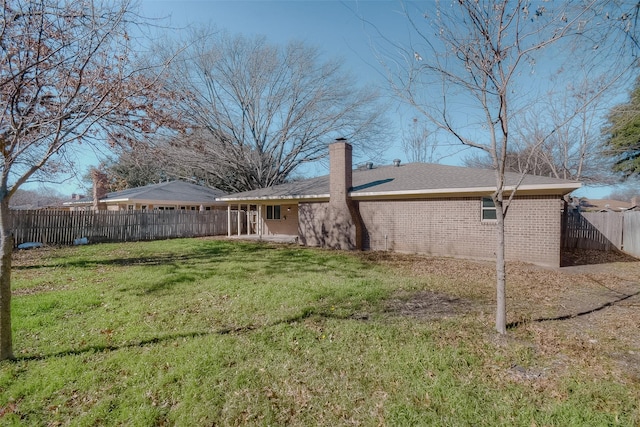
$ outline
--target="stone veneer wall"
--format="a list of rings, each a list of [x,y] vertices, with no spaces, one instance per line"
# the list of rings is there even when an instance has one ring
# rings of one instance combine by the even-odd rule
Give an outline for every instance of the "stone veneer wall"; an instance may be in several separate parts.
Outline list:
[[[481,222],[481,198],[477,197],[462,198],[447,198],[412,200],[376,201],[359,201],[358,205],[363,227],[362,233],[363,249],[393,251],[479,259],[495,259],[495,222]],[[505,223],[507,260],[516,260],[556,267],[560,265],[561,215],[562,202],[559,197],[551,196],[535,197],[516,197],[509,209]],[[326,218],[328,210],[328,203],[300,203],[299,234],[302,243],[311,246],[327,246],[324,240],[328,234]],[[352,234],[354,229],[343,224],[334,224],[334,233],[342,228]]]

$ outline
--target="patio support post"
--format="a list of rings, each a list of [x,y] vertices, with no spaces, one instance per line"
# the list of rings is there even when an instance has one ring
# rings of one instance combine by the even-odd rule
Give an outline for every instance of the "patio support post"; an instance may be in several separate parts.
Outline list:
[[[242,206],[239,202],[238,206],[238,210],[237,225],[237,235],[240,236],[241,234],[241,210]]]
[[[232,233],[231,224],[231,204],[228,205],[227,214],[227,221],[228,233],[228,237],[230,237]]]
[[[262,238],[263,230],[262,211],[262,205],[257,205],[257,224],[258,222],[257,230],[260,238]]]
[[[251,234],[250,221],[251,214],[250,209],[250,204],[247,204],[247,212],[246,219],[247,235],[249,235]]]

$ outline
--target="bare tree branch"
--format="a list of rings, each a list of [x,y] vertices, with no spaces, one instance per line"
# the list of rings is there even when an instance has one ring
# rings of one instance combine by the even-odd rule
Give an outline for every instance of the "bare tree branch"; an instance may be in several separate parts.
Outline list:
[[[322,60],[318,49],[298,42],[292,42],[282,47],[270,44],[263,38],[245,38],[200,30],[192,35],[189,48],[180,60],[173,63],[171,76],[166,83],[170,91],[184,94],[175,107],[193,131],[169,144],[160,140],[157,146],[170,157],[184,159],[202,174],[217,177],[217,187],[231,191],[243,191],[282,183],[303,164],[317,161],[325,157],[327,144],[338,136],[348,137],[363,157],[374,158],[379,156],[387,137],[384,115],[385,111],[377,93],[369,88],[359,88],[355,80],[343,71],[340,62]],[[238,176],[229,178],[235,169]]]
[[[148,74],[150,64],[143,66],[137,62],[134,48],[128,35],[128,25],[138,19],[130,0],[59,2],[55,0],[3,0],[3,11],[0,17],[0,48],[1,54],[0,81],[0,224],[2,261],[0,267],[0,360],[12,357],[10,313],[10,285],[12,245],[9,202],[21,185],[39,174],[56,174],[64,171],[66,155],[76,144],[102,145],[133,140],[133,136],[156,131],[160,126],[176,123],[160,109],[166,101],[157,83],[162,64],[157,67],[155,76]]]

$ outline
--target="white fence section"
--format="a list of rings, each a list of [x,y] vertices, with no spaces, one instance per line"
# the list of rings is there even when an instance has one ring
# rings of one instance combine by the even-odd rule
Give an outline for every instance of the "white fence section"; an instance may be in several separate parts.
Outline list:
[[[624,219],[622,214],[618,212],[585,212],[581,215],[617,249],[622,250],[623,243],[622,239],[623,235],[623,227]]]
[[[623,214],[624,218],[623,241],[622,249],[633,256],[640,257],[640,211],[628,211]]]
[[[623,213],[617,212],[601,212],[569,213],[565,215],[563,234],[563,248],[569,248],[606,250],[618,249],[636,257],[640,257],[640,211],[628,211]]]

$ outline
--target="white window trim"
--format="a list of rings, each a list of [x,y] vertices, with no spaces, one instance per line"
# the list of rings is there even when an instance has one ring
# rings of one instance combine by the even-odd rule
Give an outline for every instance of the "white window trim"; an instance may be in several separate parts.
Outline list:
[[[271,221],[276,221],[281,220],[282,216],[282,209],[281,205],[266,205],[265,208],[265,219]],[[278,207],[278,214],[276,218],[276,215],[276,207]],[[269,215],[269,211],[271,208],[271,218]]]
[[[480,211],[481,222],[488,223],[495,223],[497,222],[497,218],[485,218],[485,212],[489,212],[493,211],[497,214],[496,208],[491,197],[482,197],[480,201],[481,213]],[[489,200],[494,205],[492,206],[485,206],[485,200]]]

